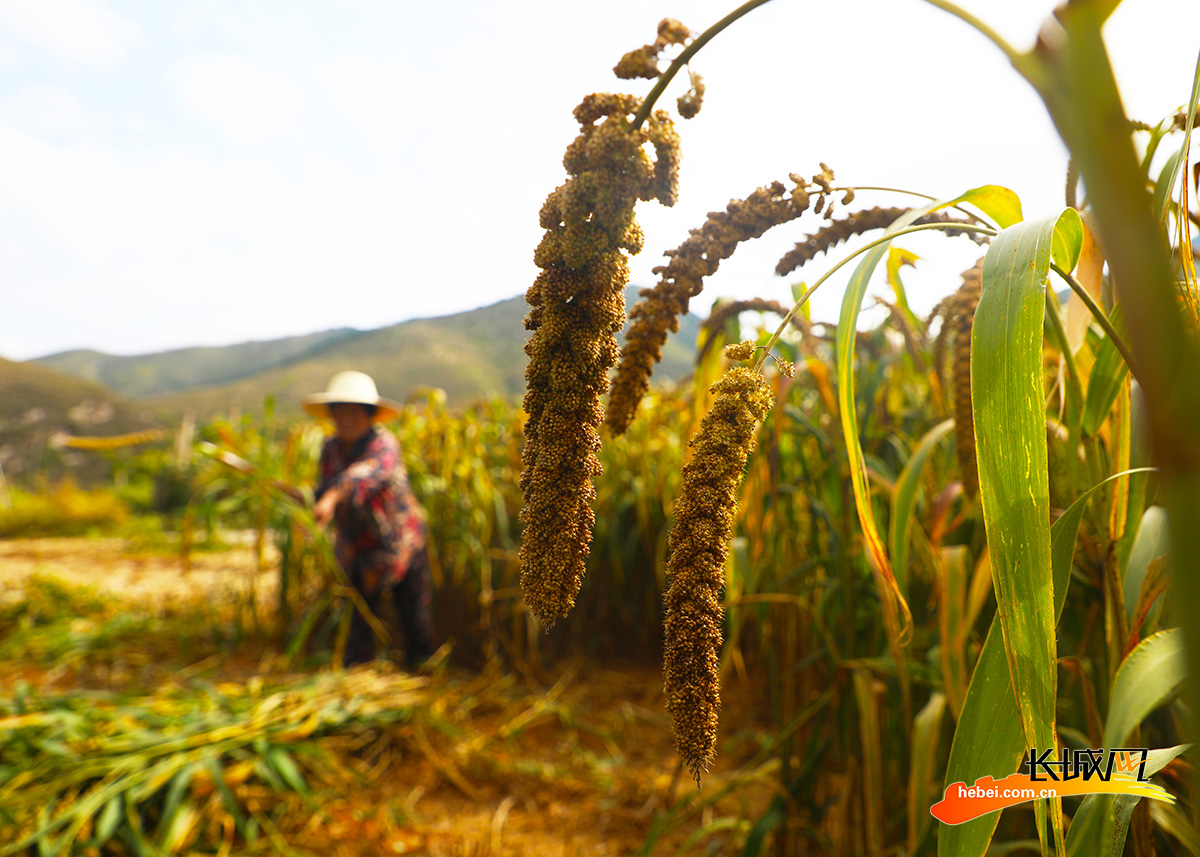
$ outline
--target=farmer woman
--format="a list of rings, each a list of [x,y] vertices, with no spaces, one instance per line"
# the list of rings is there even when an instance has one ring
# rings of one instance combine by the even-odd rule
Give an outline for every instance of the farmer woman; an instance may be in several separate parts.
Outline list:
[[[405,638],[407,665],[414,669],[433,653],[432,596],[425,513],[411,490],[396,437],[377,422],[396,415],[400,405],[379,395],[372,377],[360,372],[348,371],[335,374],[325,392],[304,397],[303,405],[311,415],[330,418],[336,431],[322,446],[313,511],[319,525],[334,522],[336,555],[343,569],[376,617],[385,599],[393,597]],[[345,656],[346,665],[373,660],[375,655],[375,638],[367,622],[356,609],[350,628]]]

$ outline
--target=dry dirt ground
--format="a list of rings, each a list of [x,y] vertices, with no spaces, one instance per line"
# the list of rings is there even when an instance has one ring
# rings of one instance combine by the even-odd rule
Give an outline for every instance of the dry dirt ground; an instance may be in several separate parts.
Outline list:
[[[734,770],[755,748],[760,733],[749,714],[749,688],[727,687],[722,733],[749,736],[729,741],[702,794],[679,767],[663,710],[660,678],[653,664],[608,671],[577,662],[560,667],[557,675],[518,678],[498,668],[479,674],[444,666],[430,675],[425,697],[434,714],[454,721],[454,730],[434,734],[405,724],[378,738],[370,758],[350,762],[366,775],[364,784],[342,794],[325,794],[318,814],[299,804],[284,833],[290,844],[318,855],[428,854],[433,855],[525,855],[576,857],[637,854],[654,826],[673,819],[650,854],[674,854],[684,842],[704,853],[701,829],[742,829],[761,814],[771,796],[766,786],[750,783],[716,800]],[[193,556],[190,571],[182,572],[178,556],[135,554],[120,540],[46,539],[0,541],[0,606],[23,599],[27,581],[35,574],[89,587],[167,616],[187,605],[220,605],[256,591],[261,603],[270,603],[275,574],[260,571],[249,547]],[[9,695],[18,681],[27,681],[47,692],[83,687],[147,690],[183,675],[242,682],[273,669],[273,648],[257,642],[214,651],[156,650],[152,642],[142,656],[126,656],[118,666],[83,659],[67,666],[0,661],[0,695]]]
[[[192,552],[186,572],[179,556],[165,553],[146,553],[129,550],[123,539],[50,538],[36,539],[0,540],[0,600],[19,599],[24,581],[34,574],[50,575],[74,586],[89,586],[113,595],[160,609],[201,599],[223,601],[254,587],[263,598],[275,591],[275,574],[258,574],[256,560],[250,547],[212,553]]]

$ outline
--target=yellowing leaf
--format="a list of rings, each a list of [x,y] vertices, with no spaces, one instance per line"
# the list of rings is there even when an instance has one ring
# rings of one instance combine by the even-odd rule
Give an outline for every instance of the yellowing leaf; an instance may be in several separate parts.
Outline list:
[[[1086,211],[1081,214],[1082,239],[1077,263],[1074,272],[1075,278],[1092,297],[1098,305],[1101,304],[1101,291],[1104,257],[1102,249],[1094,236],[1094,216]],[[1066,318],[1067,339],[1072,352],[1077,352],[1084,341],[1084,337],[1092,319],[1091,313],[1080,297],[1072,290],[1068,302]]]

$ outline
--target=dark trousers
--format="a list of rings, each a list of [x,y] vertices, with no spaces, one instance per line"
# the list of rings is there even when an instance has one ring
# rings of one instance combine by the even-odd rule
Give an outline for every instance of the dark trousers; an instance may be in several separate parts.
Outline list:
[[[422,548],[412,559],[404,578],[398,583],[369,592],[362,586],[358,575],[352,575],[352,579],[372,613],[394,634],[396,630],[394,622],[389,628],[387,618],[393,611],[385,609],[387,602],[391,600],[405,643],[405,660],[409,670],[418,667],[432,655],[435,649],[432,613],[432,580],[427,550]],[[347,666],[372,660],[376,658],[376,640],[369,624],[355,608],[348,636],[344,661]]]

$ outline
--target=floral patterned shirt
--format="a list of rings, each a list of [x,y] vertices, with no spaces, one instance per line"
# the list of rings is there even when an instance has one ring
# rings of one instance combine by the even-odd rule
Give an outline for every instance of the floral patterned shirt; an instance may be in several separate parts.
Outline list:
[[[337,506],[334,513],[337,558],[353,582],[369,594],[403,580],[413,557],[426,545],[427,529],[425,512],[411,490],[397,440],[391,432],[378,426],[374,426],[347,450],[336,437],[327,440],[322,449],[319,466],[319,479],[314,500],[333,487],[340,489],[344,498]]]

